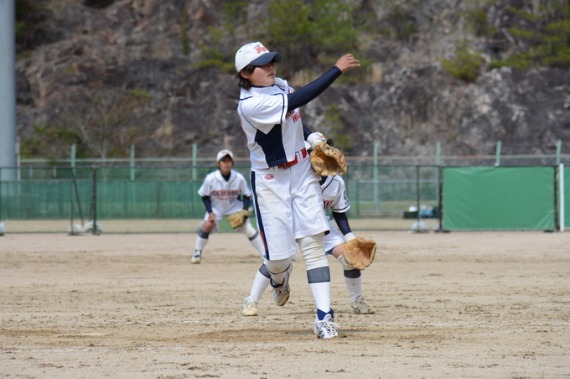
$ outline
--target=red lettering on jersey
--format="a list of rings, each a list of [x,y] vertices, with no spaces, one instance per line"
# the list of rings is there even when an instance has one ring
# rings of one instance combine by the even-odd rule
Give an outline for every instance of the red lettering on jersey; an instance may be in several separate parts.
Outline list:
[[[264,179],[267,180],[272,180],[274,179],[274,175],[272,174],[268,174],[264,176]]]
[[[293,110],[289,112],[288,112],[286,116],[286,118],[290,118],[291,117],[293,122],[298,122],[296,121],[300,120],[300,112],[297,110]]]
[[[227,200],[236,199],[239,194],[239,190],[215,190],[213,191],[212,191],[210,196],[216,197],[220,200]]]

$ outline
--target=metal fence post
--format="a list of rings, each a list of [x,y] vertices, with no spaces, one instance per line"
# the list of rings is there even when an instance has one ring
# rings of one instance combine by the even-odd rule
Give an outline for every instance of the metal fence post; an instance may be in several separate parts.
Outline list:
[[[3,182],[2,177],[2,167],[0,167],[0,236],[3,236],[4,234],[4,225],[2,221],[3,219],[2,217],[3,213],[3,200],[2,202],[3,197],[3,193],[2,182]]]
[[[374,193],[373,200],[377,211],[379,211],[379,181],[378,183],[379,175],[378,173],[379,167],[378,168],[379,161],[378,157],[379,153],[379,146],[378,142],[374,142],[373,151],[373,187]]]
[[[440,164],[437,169],[438,169],[438,221],[439,225],[438,228],[438,232],[443,232],[443,195],[442,196],[443,190],[443,168]]]
[[[135,145],[131,145],[130,150],[130,180],[133,181],[135,180]]]
[[[563,232],[565,229],[565,181],[564,168],[564,164],[558,164],[559,170],[559,209],[560,207],[559,216],[559,231]]]
[[[92,235],[99,235],[100,233],[99,229],[97,225],[97,167],[92,167],[92,190],[91,209],[92,231]]]
[[[197,169],[196,167],[198,163],[197,160],[199,159],[197,158],[198,152],[197,145],[195,142],[192,146],[192,173],[191,177],[192,181],[191,186],[191,194],[195,194],[197,190],[196,188],[197,174]],[[194,200],[196,196],[191,196],[192,201],[191,206],[191,214],[193,214],[197,212],[197,208],[198,206]]]
[[[497,141],[496,150],[496,157],[495,166],[500,166],[501,156],[501,151],[502,143],[499,139],[499,141]]]

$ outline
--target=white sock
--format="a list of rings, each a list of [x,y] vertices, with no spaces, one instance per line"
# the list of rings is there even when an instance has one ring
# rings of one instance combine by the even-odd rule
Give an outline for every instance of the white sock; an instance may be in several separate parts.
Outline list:
[[[258,270],[255,276],[250,293],[250,297],[256,302],[258,302],[269,285],[271,280],[265,276]]]
[[[362,289],[362,276],[361,276],[357,278],[352,278],[344,277],[345,281],[351,301],[352,301],[356,300],[360,295],[361,297]]]
[[[206,245],[208,241],[208,239],[205,239],[197,235],[195,245],[195,250],[199,250],[202,251]]]
[[[312,292],[315,302],[316,308],[326,313],[330,312],[331,297],[330,296],[330,282],[322,282],[318,283],[310,283],[310,288]]]

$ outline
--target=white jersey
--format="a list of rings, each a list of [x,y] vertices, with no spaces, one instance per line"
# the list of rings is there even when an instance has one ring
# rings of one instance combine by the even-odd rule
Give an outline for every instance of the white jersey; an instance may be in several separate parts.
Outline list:
[[[284,80],[276,78],[274,85],[267,87],[253,87],[249,90],[241,89],[238,112],[250,152],[251,168],[251,180],[258,227],[266,246],[266,259],[271,260],[286,259],[295,254],[298,239],[329,231],[328,221],[322,206],[322,196],[319,184],[319,176],[312,170],[309,157],[306,150],[302,123],[299,108],[287,113],[288,99],[287,94],[294,91]],[[284,167],[287,162],[292,164]]]
[[[346,192],[344,180],[340,176],[327,176],[325,180],[321,185],[321,191],[322,189],[324,207],[325,213],[329,210],[339,213],[346,213],[350,208],[350,206]]]
[[[238,110],[242,127],[246,135],[250,156],[253,171],[277,166],[278,165],[295,160],[295,153],[304,148],[303,126],[298,108],[288,113],[288,94],[295,91],[285,80],[276,77],[275,85],[267,87],[253,87],[249,90],[241,89]]]
[[[339,213],[344,213],[349,210],[350,206],[346,192],[344,180],[339,176],[327,176],[325,180],[321,185],[325,213],[329,210]],[[346,242],[344,237],[338,228],[333,218],[329,218],[329,225],[330,229],[329,233],[324,236],[324,248],[326,252],[332,252],[333,247]]]
[[[250,197],[252,194],[244,176],[237,171],[231,170],[228,182],[224,179],[219,170],[208,174],[198,192],[201,197],[209,196],[211,200],[212,208],[218,219],[243,209],[243,201],[240,200],[240,196],[245,196]]]

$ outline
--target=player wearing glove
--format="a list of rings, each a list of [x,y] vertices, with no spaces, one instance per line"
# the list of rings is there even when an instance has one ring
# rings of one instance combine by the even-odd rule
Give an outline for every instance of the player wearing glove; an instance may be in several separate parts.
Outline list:
[[[233,153],[225,148],[217,153],[218,170],[208,174],[197,192],[202,198],[206,211],[204,220],[197,234],[194,251],[191,262],[196,264],[201,262],[202,252],[206,245],[210,234],[215,231],[219,222],[225,217],[233,228],[245,234],[251,243],[262,257],[264,253],[264,247],[259,233],[252,225],[249,219],[245,215],[249,216],[248,210],[252,194],[243,175],[233,169]],[[242,201],[237,201],[241,197]]]
[[[346,245],[357,245],[355,241],[366,241],[366,244],[361,244],[364,251],[368,245],[372,258],[368,260],[365,258],[366,254],[355,254],[354,262],[364,262],[366,267],[373,261],[377,243],[371,240],[356,237],[351,231],[346,214],[350,207],[346,193],[344,181],[340,176],[326,176],[321,179],[321,187],[325,210],[330,210],[334,219],[329,219],[330,231],[324,238],[325,251],[335,257],[342,266],[346,285],[349,293],[351,310],[357,314],[370,314],[374,313],[373,309],[366,303],[362,294],[362,276],[361,269],[350,265],[345,258]],[[269,285],[269,277],[266,266],[262,265],[255,276],[249,296],[244,299],[244,304],[242,308],[242,316],[253,316],[258,314],[257,304],[263,293]]]
[[[347,263],[353,267],[362,270],[368,267],[374,261],[376,250],[376,242],[370,239],[364,238],[354,238],[347,241],[344,247],[343,256]]]
[[[231,214],[227,217],[227,220],[230,225],[232,229],[236,229],[244,225],[250,214],[249,210],[245,209],[241,210]]]
[[[351,230],[346,213],[350,207],[344,181],[340,176],[328,176],[322,178],[321,183],[325,210],[330,211],[333,217],[329,219],[331,232],[325,237],[325,247],[327,254],[334,256],[341,265],[343,269],[344,277],[350,299],[350,305],[353,312],[357,314],[370,314],[374,313],[373,309],[366,303],[362,294],[362,274],[361,269],[354,267],[347,262],[344,255],[345,249],[345,244],[356,238]]]
[[[235,59],[238,82],[241,88],[237,110],[250,152],[251,168],[251,183],[254,196],[257,221],[266,246],[265,263],[266,273],[272,286],[274,299],[278,305],[284,305],[289,297],[290,288],[288,282],[292,267],[292,259],[298,247],[303,255],[307,272],[307,277],[317,310],[313,330],[319,338],[332,338],[338,336],[337,325],[333,322],[334,314],[331,308],[329,264],[323,248],[324,233],[329,229],[326,215],[322,207],[322,195],[318,185],[319,178],[312,169],[304,143],[308,135],[301,120],[300,108],[316,98],[342,74],[360,66],[359,61],[349,53],[340,57],[334,66],[314,81],[296,90],[289,86],[288,82],[276,76],[276,64],[282,57],[276,52],[271,52],[258,41],[243,46],[236,52]]]
[[[307,142],[310,146],[311,151],[310,156],[311,164],[316,173],[320,176],[327,176],[342,175],[346,173],[347,168],[347,164],[345,156],[343,152],[335,147],[329,144],[323,134],[319,132],[313,132],[307,138]]]

